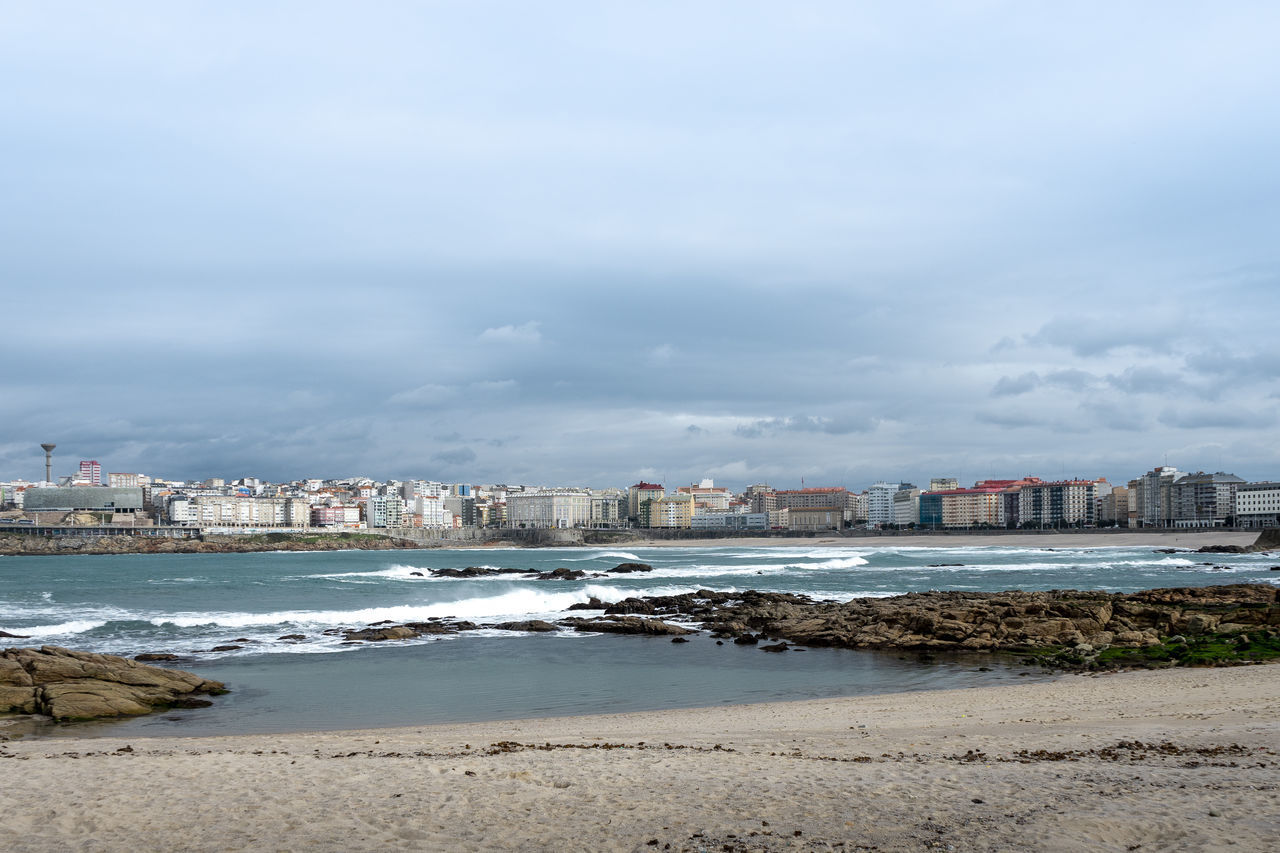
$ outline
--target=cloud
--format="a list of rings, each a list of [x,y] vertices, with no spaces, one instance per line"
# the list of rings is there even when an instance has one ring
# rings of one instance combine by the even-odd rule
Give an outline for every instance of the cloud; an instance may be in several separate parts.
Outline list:
[[[1032,370],[1017,377],[1004,376],[996,384],[992,390],[992,396],[1011,396],[1023,394],[1035,389],[1041,384],[1040,376]]]
[[[456,389],[451,386],[428,383],[414,388],[392,394],[387,400],[391,403],[397,405],[430,405],[451,397],[456,393]]]
[[[1079,317],[1055,319],[1046,324],[1036,333],[1028,337],[1028,342],[1068,349],[1079,357],[1088,358],[1104,356],[1116,351],[1129,348],[1157,353],[1166,353],[1171,350],[1177,337],[1176,329],[1154,326],[1149,322],[1118,323],[1114,321]]]
[[[516,387],[518,383],[512,379],[504,379],[502,380],[483,380],[470,383],[469,388],[476,391],[490,393],[494,393],[506,391]]]
[[[1165,409],[1158,417],[1159,422],[1167,426],[1183,429],[1253,429],[1273,427],[1277,419],[1275,410],[1253,411],[1240,409],[1227,405],[1181,407]]]
[[[450,450],[440,451],[432,455],[433,460],[449,465],[457,467],[469,465],[475,462],[477,458],[475,453],[472,449],[465,447]]]
[[[1176,374],[1153,367],[1130,367],[1121,373],[1106,376],[1106,382],[1114,388],[1129,394],[1144,394],[1177,392],[1186,388],[1186,384],[1182,378]]]
[[[478,338],[481,342],[488,343],[515,344],[529,345],[541,342],[542,338],[539,321],[529,321],[518,326],[514,325],[507,325],[485,329]]]
[[[759,419],[738,425],[734,431],[736,435],[746,438],[757,438],[769,433],[786,432],[814,432],[835,435],[843,435],[858,432],[868,432],[874,430],[880,422],[876,418],[861,416],[826,417],[822,416],[801,415],[793,417]]]

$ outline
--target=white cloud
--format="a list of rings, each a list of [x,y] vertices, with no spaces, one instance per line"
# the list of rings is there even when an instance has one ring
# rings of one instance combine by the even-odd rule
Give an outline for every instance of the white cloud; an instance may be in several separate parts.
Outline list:
[[[540,323],[536,321],[530,321],[520,325],[507,325],[485,329],[478,338],[481,342],[513,344],[536,344],[541,342],[542,336],[539,329]]]

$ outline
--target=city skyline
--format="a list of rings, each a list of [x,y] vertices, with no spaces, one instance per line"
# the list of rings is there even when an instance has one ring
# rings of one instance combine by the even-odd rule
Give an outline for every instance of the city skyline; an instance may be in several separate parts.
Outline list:
[[[375,16],[330,3],[231,11],[213,6],[12,8],[0,30],[0,65],[15,92],[2,108],[12,153],[0,167],[9,204],[0,209],[2,287],[0,480],[41,474],[35,441],[56,441],[59,455],[175,477],[303,475],[621,485],[644,480],[833,484],[1036,476],[1130,478],[1159,464],[1280,480],[1280,344],[1271,326],[1280,312],[1280,268],[1271,224],[1280,219],[1280,109],[1273,39],[1280,11],[1260,2],[1213,9],[1142,3],[1099,9],[1042,9],[1009,2],[917,11],[820,2],[799,9],[722,3],[620,7],[386,3]]]

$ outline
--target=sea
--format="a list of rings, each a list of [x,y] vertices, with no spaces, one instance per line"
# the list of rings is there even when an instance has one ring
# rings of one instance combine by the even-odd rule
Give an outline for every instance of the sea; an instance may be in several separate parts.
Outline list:
[[[207,708],[175,710],[134,719],[39,729],[39,734],[89,736],[205,735],[326,730],[622,712],[1017,683],[1051,677],[1010,657],[816,649],[769,654],[697,633],[684,645],[657,638],[560,631],[546,635],[486,629],[445,636],[352,645],[328,630],[447,617],[482,623],[597,615],[603,611],[567,611],[572,604],[707,590],[791,592],[829,601],[930,590],[1091,589],[1111,591],[1256,582],[1280,584],[1276,556],[1161,553],[1156,546],[1079,548],[971,547],[730,547],[458,549],[211,554],[0,557],[0,629],[28,639],[3,639],[10,646],[52,645],[124,656],[163,651],[183,656],[173,665],[228,684],[230,691]],[[535,579],[507,574],[467,579],[431,577],[430,569],[472,567],[550,570],[563,567],[601,575],[573,581]],[[603,574],[621,562],[647,562],[653,572]],[[240,646],[234,651],[210,651],[220,645]]]

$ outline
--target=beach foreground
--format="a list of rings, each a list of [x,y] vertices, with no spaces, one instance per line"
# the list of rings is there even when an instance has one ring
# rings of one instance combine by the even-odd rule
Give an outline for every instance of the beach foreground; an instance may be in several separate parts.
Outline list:
[[[631,714],[332,733],[190,739],[62,738],[0,742],[0,818],[9,850],[719,850],[1266,850],[1280,833],[1280,665],[1071,676],[1040,684]]]

